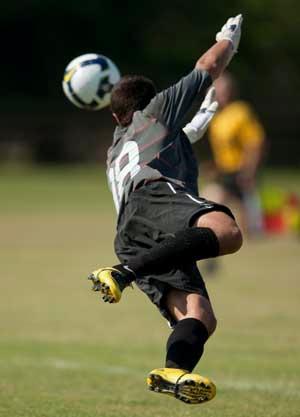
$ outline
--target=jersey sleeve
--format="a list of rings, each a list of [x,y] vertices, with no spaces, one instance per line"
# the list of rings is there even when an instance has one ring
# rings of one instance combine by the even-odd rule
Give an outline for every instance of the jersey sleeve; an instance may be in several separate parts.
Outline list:
[[[171,129],[181,128],[181,125],[186,114],[191,108],[194,101],[198,96],[205,93],[208,87],[212,84],[212,80],[208,72],[196,69],[194,70],[167,89],[163,90],[155,96],[144,110],[145,115],[156,118],[168,128]]]

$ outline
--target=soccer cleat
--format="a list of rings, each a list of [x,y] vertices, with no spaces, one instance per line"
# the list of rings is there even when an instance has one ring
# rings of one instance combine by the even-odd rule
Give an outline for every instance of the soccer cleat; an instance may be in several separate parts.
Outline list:
[[[190,373],[186,370],[169,368],[161,368],[151,371],[147,378],[147,384],[149,389],[155,392],[170,395],[188,404],[200,404],[213,399],[216,394],[216,388],[213,382],[208,379],[197,374]]]
[[[98,291],[102,294],[102,298],[104,302],[115,303],[119,302],[123,290],[128,286],[132,286],[131,281],[127,276],[126,272],[121,271],[115,267],[105,267],[107,268],[102,268],[95,271],[87,277],[93,282],[92,290]]]

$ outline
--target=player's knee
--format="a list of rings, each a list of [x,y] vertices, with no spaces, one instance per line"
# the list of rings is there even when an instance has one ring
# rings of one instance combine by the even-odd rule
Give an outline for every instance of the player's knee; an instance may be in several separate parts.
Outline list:
[[[215,331],[217,327],[217,320],[215,316],[213,314],[210,318],[210,319],[207,325],[207,330],[210,337]]]
[[[230,253],[233,253],[238,251],[241,247],[243,243],[243,239],[241,231],[237,224],[235,224],[232,228],[230,232],[231,236],[231,242],[230,249],[231,249]]]
[[[236,252],[241,248],[243,241],[243,239],[241,231],[238,226],[235,222],[231,222],[233,223],[228,227],[221,233],[219,237],[220,251],[220,255],[222,255],[231,254]]]
[[[206,314],[199,314],[199,316],[195,316],[194,318],[195,318],[202,322],[205,326],[207,330],[209,337],[215,332],[217,325],[217,320],[213,312],[206,312]]]
[[[241,247],[243,242],[242,234],[236,222],[232,217],[227,214],[223,212],[214,211],[199,217],[196,222],[194,226],[201,227],[206,227],[212,229],[216,236],[218,240],[219,244],[219,255],[224,255],[234,253],[238,251]]]

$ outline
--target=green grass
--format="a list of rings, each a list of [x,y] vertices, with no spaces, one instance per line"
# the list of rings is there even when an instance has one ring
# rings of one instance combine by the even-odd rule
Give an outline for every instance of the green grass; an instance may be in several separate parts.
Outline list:
[[[276,237],[248,242],[239,253],[223,259],[220,273],[214,278],[208,279],[207,283],[219,322],[218,330],[207,345],[206,352],[198,368],[199,372],[212,378],[217,383],[218,393],[216,399],[204,406],[187,406],[173,399],[148,392],[145,385],[145,376],[149,370],[163,365],[165,344],[169,331],[164,321],[156,310],[138,290],[127,290],[120,304],[112,306],[101,303],[84,278],[97,265],[113,264],[116,260],[112,249],[115,226],[115,215],[102,170],[94,167],[62,168],[8,168],[0,169],[1,206],[0,211],[0,261],[1,281],[0,306],[0,417],[195,417],[300,417],[300,321],[299,317],[300,283],[299,240],[291,236]],[[264,182],[299,191],[300,176],[274,172]]]

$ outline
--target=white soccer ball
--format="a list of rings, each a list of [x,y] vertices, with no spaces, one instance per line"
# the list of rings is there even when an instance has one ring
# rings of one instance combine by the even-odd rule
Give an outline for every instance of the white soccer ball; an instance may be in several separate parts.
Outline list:
[[[98,110],[107,106],[110,104],[111,91],[113,87],[120,79],[120,72],[114,63],[108,58],[106,56],[91,53],[79,56],[70,62],[66,68],[62,84],[64,93],[67,97],[75,106],[88,110]]]

